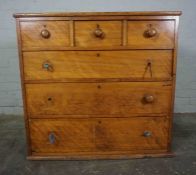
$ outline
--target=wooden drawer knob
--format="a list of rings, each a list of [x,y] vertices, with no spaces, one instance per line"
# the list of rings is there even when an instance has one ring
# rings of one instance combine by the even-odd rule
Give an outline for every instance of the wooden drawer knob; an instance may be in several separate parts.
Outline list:
[[[103,39],[105,34],[104,33],[103,31],[99,26],[98,24],[97,27],[94,32],[95,37],[102,39]]]
[[[150,137],[152,135],[151,131],[144,131],[143,136],[146,137]]]
[[[41,32],[41,36],[46,39],[48,39],[50,37],[50,33],[47,29],[43,29]]]
[[[152,95],[147,94],[146,96],[145,94],[143,98],[146,103],[150,103],[154,102],[154,96]]]
[[[144,36],[148,38],[149,38],[153,37],[157,35],[157,30],[154,28],[150,28],[148,29],[144,32]]]

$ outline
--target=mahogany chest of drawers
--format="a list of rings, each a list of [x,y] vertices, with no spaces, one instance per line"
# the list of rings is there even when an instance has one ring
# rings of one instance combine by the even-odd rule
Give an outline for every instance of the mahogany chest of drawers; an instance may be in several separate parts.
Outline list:
[[[177,37],[180,12],[134,12],[66,13],[20,14],[15,14],[17,28],[22,86],[29,159],[85,159],[108,158],[152,157],[172,155],[171,149],[172,118],[174,99],[176,72]]]

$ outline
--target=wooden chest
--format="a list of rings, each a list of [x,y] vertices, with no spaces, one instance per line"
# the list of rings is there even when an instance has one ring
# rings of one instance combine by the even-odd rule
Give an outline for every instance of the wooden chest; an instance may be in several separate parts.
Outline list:
[[[17,28],[22,86],[29,159],[82,159],[115,158],[171,156],[171,135],[176,73],[177,37],[180,12],[135,12],[65,13],[21,14],[15,14]]]

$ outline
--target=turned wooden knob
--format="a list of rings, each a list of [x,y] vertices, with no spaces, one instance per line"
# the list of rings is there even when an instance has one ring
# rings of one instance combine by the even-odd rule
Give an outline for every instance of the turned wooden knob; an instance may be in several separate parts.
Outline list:
[[[104,33],[102,29],[98,27],[100,26],[98,25],[94,32],[95,37],[103,39],[105,34]]]
[[[48,39],[50,37],[50,33],[47,29],[43,29],[41,32],[41,36],[46,39]]]
[[[148,94],[143,97],[143,98],[146,103],[150,103],[154,102],[154,97],[155,96],[151,95]]]
[[[144,33],[145,37],[149,37],[147,38],[154,37],[156,34],[157,36],[157,30],[154,28],[151,28],[147,29]]]

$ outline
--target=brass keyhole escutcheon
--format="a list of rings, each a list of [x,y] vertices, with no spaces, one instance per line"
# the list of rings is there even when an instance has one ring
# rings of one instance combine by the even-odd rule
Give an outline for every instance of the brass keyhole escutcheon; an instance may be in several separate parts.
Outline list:
[[[42,65],[42,68],[50,72],[53,72],[54,69],[53,68],[52,62],[51,64],[49,61],[45,61]]]
[[[50,144],[55,144],[56,140],[56,138],[54,132],[50,132],[48,136],[48,141],[49,139]]]
[[[151,131],[144,131],[143,136],[146,137],[151,137],[152,134]]]

